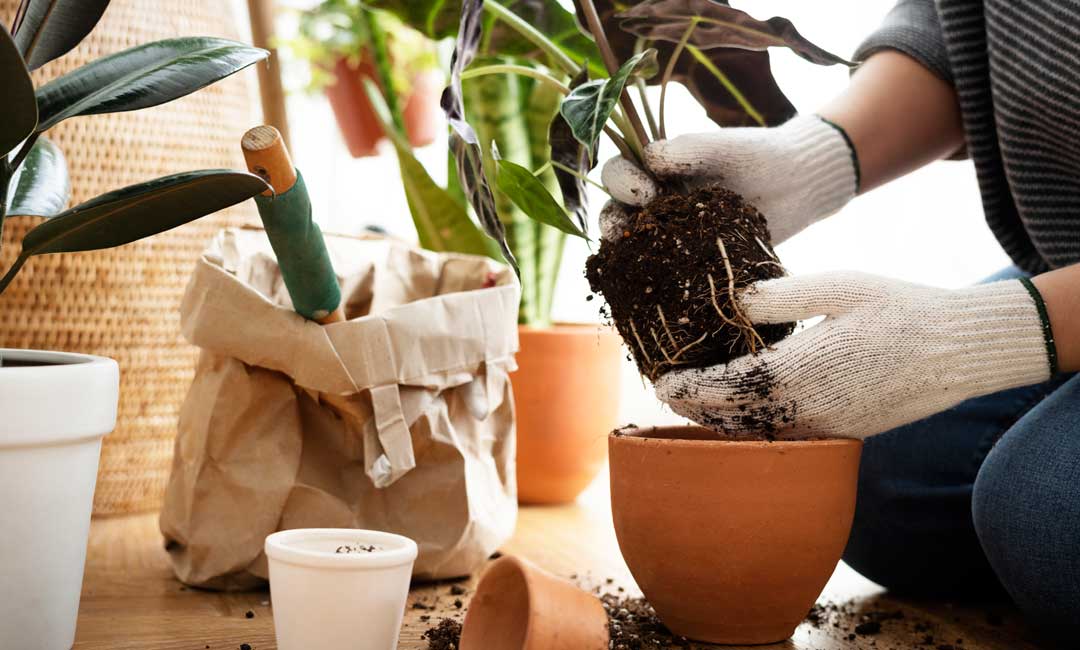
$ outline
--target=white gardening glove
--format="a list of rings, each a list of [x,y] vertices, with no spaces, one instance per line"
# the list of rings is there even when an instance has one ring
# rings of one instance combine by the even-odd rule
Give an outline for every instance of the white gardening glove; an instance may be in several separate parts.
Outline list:
[[[745,315],[755,323],[784,323],[823,315],[827,318],[753,356],[744,356],[722,366],[668,372],[655,383],[657,396],[678,413],[705,426],[734,435],[769,434],[784,438],[821,437],[864,438],[940,412],[966,399],[1049,379],[1056,365],[1053,341],[1039,292],[1027,280],[1010,280],[958,290],[937,289],[860,273],[842,272],[762,281],[746,291],[739,301]]]
[[[749,201],[766,217],[774,245],[784,241],[813,223],[838,211],[856,195],[858,183],[858,169],[855,156],[846,136],[839,128],[813,115],[796,117],[779,127],[768,128],[746,127],[718,129],[709,133],[689,135],[653,142],[645,148],[644,161],[649,171],[661,179],[680,178],[695,186],[720,182]],[[615,200],[627,205],[641,206],[657,195],[656,183],[631,161],[618,157],[608,161],[602,170],[602,182]]]

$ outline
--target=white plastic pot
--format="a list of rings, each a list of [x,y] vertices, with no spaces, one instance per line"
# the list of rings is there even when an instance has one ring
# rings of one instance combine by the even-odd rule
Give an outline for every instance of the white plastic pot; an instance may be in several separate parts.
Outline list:
[[[279,650],[396,650],[417,548],[414,541],[402,536],[381,532],[352,529],[293,529],[272,534],[264,541],[268,562],[275,631]],[[337,550],[348,547],[375,547],[369,551],[342,553]]]
[[[91,512],[102,438],[114,428],[117,408],[119,371],[114,360],[86,355],[22,350],[0,350],[0,575],[0,646],[6,650],[67,650],[73,646],[86,553]]]

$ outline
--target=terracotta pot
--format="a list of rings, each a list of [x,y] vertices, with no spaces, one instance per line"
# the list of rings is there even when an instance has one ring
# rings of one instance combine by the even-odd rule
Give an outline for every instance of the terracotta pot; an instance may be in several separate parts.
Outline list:
[[[324,91],[330,103],[350,154],[355,158],[376,155],[378,145],[385,135],[364,89],[364,79],[376,79],[375,67],[368,57],[364,57],[359,63],[351,62],[346,58],[337,60],[332,69],[334,80]],[[432,70],[420,74],[414,79],[411,93],[403,99],[402,113],[410,143],[415,147],[426,146],[434,141],[440,124],[439,98],[444,85],[444,78],[440,72]]]
[[[571,502],[592,482],[607,458],[607,435],[618,425],[618,403],[620,388],[621,341],[615,331],[595,325],[559,325],[548,328],[519,327],[520,350],[517,355],[519,370],[512,376],[517,418],[517,466],[518,498],[521,503],[550,504]]]
[[[480,581],[465,618],[460,643],[460,650],[607,650],[609,643],[607,613],[597,598],[566,581],[551,575],[524,561],[507,555],[492,563]]]
[[[861,440],[737,441],[718,439],[716,433],[695,426],[628,430],[610,436],[611,492],[615,530],[624,557],[641,590],[673,633],[697,640],[725,644],[766,644],[788,639],[809,610],[834,570],[847,541],[854,510]]]

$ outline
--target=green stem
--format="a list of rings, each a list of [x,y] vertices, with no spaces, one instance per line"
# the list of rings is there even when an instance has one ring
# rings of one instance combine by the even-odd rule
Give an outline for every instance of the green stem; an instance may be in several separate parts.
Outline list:
[[[492,64],[468,69],[461,74],[462,80],[495,74],[515,74],[532,78],[552,86],[564,95],[570,95],[571,89],[553,77],[538,69],[522,65],[508,64]]]
[[[586,175],[574,169],[556,161],[551,161],[551,166],[571,174],[585,182],[594,186],[602,191],[609,196],[611,196],[610,192],[601,184],[593,180]]]
[[[639,94],[640,99],[652,139],[655,140],[660,139],[656,118],[647,97],[646,85],[645,80],[639,77],[635,77],[634,82]],[[646,41],[642,38],[637,38],[635,45],[635,56],[645,49]]]
[[[11,282],[28,259],[28,257],[24,255],[20,255],[13,264],[12,266],[0,281],[0,293],[1,295]]]
[[[765,121],[763,117],[750,103],[746,98],[724,73],[695,46],[688,45],[687,49],[731,94],[751,118],[761,126],[765,126]]]
[[[534,177],[540,177],[550,169],[551,169],[555,161],[549,160],[536,170],[532,172]]]
[[[359,8],[360,19],[366,22],[371,39],[371,47],[376,73],[390,112],[394,127],[402,134],[407,133],[398,95],[394,87],[390,58],[387,46],[386,33],[374,12]]]
[[[575,77],[580,73],[581,67],[567,55],[554,43],[532,25],[497,2],[488,0],[484,4],[484,9],[499,18],[516,31],[527,40],[531,42],[550,56],[554,62],[566,72],[571,78]]]
[[[698,18],[695,17],[684,33],[668,62],[661,81],[661,93],[659,107],[659,120],[660,138],[667,139],[665,112],[666,106],[666,97],[668,84],[672,76],[678,59],[686,47],[691,36],[698,23]]]

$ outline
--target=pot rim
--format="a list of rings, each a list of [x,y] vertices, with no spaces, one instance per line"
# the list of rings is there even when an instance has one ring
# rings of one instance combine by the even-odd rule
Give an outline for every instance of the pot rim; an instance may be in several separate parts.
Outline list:
[[[616,330],[611,326],[600,323],[585,323],[565,322],[559,321],[547,326],[540,327],[523,324],[518,325],[518,333],[536,336],[601,335],[618,336]]]
[[[362,570],[397,567],[414,562],[418,554],[418,547],[415,541],[407,537],[387,532],[361,529],[339,528],[299,528],[276,532],[266,537],[264,545],[265,553],[270,560],[300,567],[317,569],[326,568],[341,570]],[[334,553],[299,548],[295,543],[316,540],[333,540],[382,545],[386,547],[375,552],[362,554],[346,553]]]
[[[673,445],[699,447],[712,447],[719,446],[730,447],[784,449],[833,446],[837,447],[858,446],[862,444],[861,440],[849,438],[814,438],[789,440],[739,439],[723,438],[716,432],[698,425],[664,425],[643,427],[629,426],[614,430],[609,435],[609,440],[618,441],[623,444],[665,446]],[[664,435],[670,432],[696,432],[702,434],[701,438]]]

